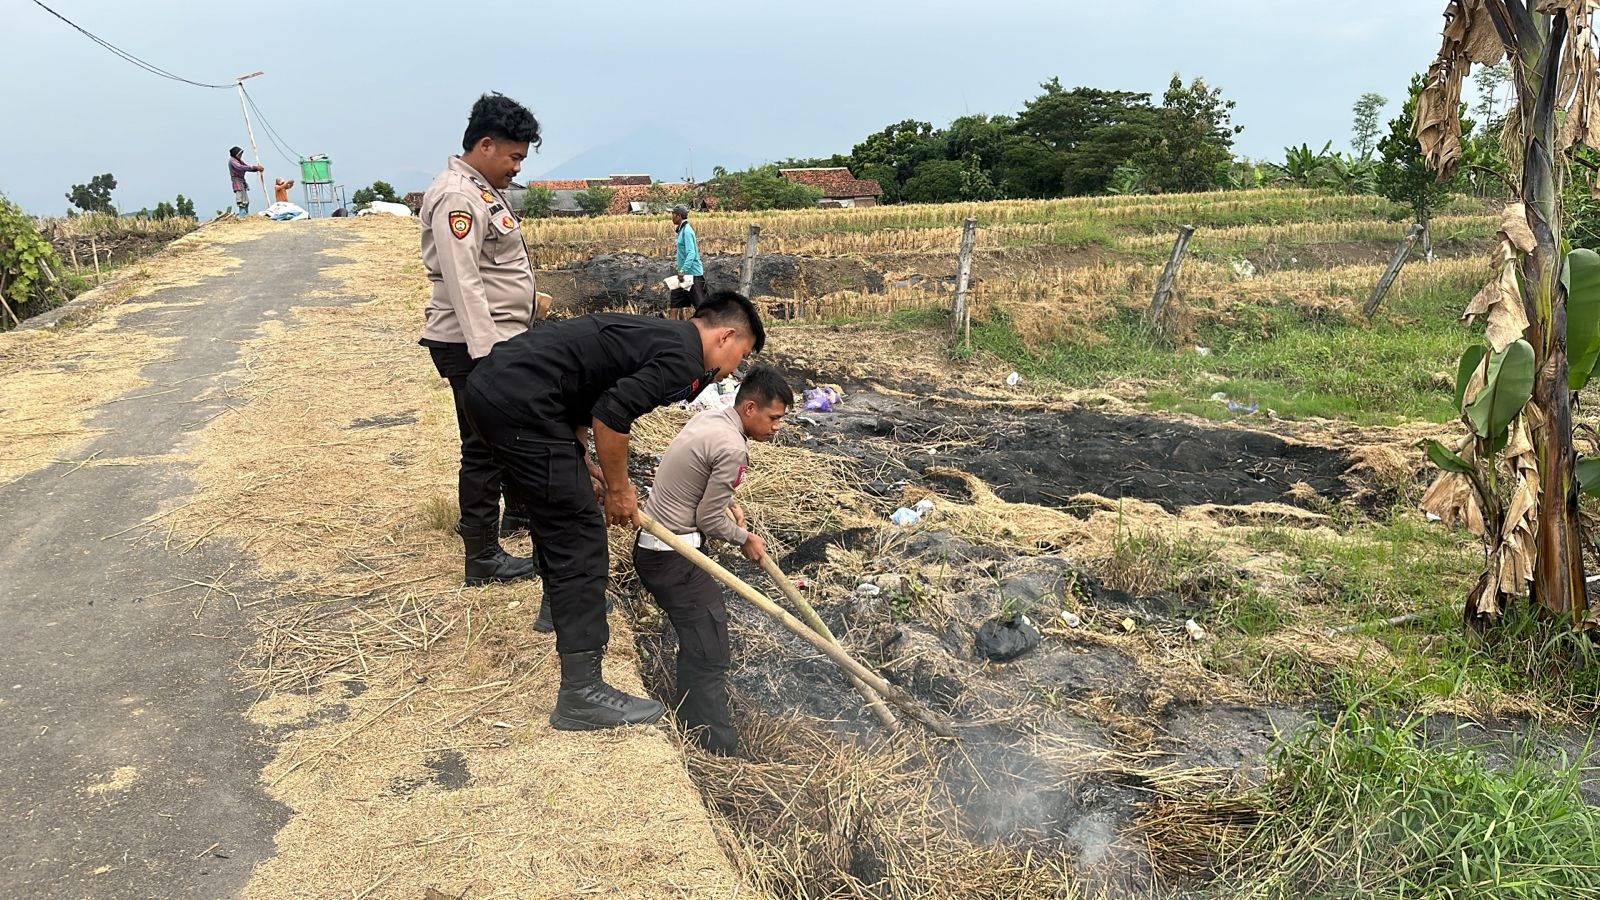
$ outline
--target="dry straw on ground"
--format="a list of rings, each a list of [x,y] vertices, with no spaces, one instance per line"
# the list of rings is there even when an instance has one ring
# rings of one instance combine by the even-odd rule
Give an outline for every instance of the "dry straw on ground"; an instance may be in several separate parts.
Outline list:
[[[336,250],[350,261],[332,266],[325,296],[297,298],[298,306],[246,344],[224,391],[231,411],[212,420],[189,446],[197,492],[125,536],[179,547],[226,540],[254,564],[205,588],[212,607],[197,601],[196,616],[236,614],[251,595],[229,588],[228,578],[266,585],[269,593],[243,612],[260,618],[261,644],[243,663],[263,695],[252,716],[281,743],[263,777],[270,793],[295,811],[277,838],[278,854],[255,871],[247,897],[422,896],[428,888],[476,897],[568,897],[609,889],[629,897],[732,896],[741,887],[685,774],[676,743],[657,729],[631,729],[601,736],[556,734],[547,724],[556,678],[552,641],[529,628],[540,597],[537,584],[460,589],[460,540],[436,527],[434,501],[453,495],[455,425],[449,398],[413,334],[426,284],[415,257],[416,224],[402,220],[296,222],[355,239]],[[607,666],[608,678],[638,692],[630,635],[619,621]],[[355,306],[321,301],[350,295],[371,300]],[[258,225],[218,232],[231,239]]]

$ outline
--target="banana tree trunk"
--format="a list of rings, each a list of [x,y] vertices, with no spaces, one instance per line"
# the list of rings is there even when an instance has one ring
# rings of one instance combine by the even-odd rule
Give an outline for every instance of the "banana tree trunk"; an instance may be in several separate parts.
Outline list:
[[[1566,15],[1558,13],[1539,22],[1546,31],[1534,59],[1512,57],[1518,76],[1525,141],[1522,195],[1536,247],[1521,260],[1523,302],[1531,324],[1527,335],[1537,354],[1537,374],[1531,405],[1539,411],[1532,437],[1538,462],[1539,492],[1533,594],[1549,612],[1571,617],[1575,625],[1585,619],[1586,609],[1579,531],[1578,493],[1574,475],[1575,458],[1566,348],[1566,290],[1559,284],[1560,254],[1558,237],[1561,232],[1558,179],[1553,160],[1556,120],[1555,109],[1561,57],[1567,31]]]

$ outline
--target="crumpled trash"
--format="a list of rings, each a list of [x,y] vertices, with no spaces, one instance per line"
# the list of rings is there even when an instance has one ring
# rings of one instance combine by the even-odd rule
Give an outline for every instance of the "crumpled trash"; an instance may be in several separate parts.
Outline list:
[[[1003,662],[1017,658],[1038,646],[1041,640],[1041,634],[1025,614],[1009,617],[996,617],[982,623],[975,638],[975,654],[993,661]]]
[[[858,596],[869,597],[878,595],[881,590],[876,584],[869,582],[863,582],[856,587],[855,592]]]
[[[817,411],[824,412],[829,411],[843,400],[843,391],[834,385],[825,385],[804,390],[802,397],[802,409],[809,411]]]
[[[1211,394],[1209,399],[1215,402],[1223,402],[1228,400],[1228,395],[1224,392],[1219,391]]]
[[[1194,349],[1197,355],[1204,357],[1208,357],[1212,354],[1212,350],[1207,347],[1197,345]]]
[[[893,524],[903,527],[916,523],[928,512],[935,508],[935,502],[930,498],[924,497],[916,502],[913,507],[898,507],[889,517]]]
[[[1237,403],[1229,400],[1226,405],[1230,411],[1246,414],[1246,415],[1255,413],[1259,409],[1259,404],[1253,403],[1248,405]]]
[[[1020,382],[1021,378],[1019,372],[1013,371],[1005,378],[1005,383],[1009,386],[1015,386]]]
[[[275,221],[290,221],[310,218],[308,212],[298,205],[287,202],[276,202],[262,212],[262,215]]]
[[[1060,615],[1063,622],[1070,628],[1077,628],[1081,626],[1082,620],[1078,614],[1069,610],[1063,610]]]
[[[1203,627],[1199,625],[1195,619],[1189,618],[1185,624],[1185,628],[1190,638],[1195,641],[1200,641],[1206,638],[1207,634]]]
[[[915,523],[921,518],[922,512],[905,507],[899,507],[891,513],[889,517],[891,522],[898,526],[904,527]]]
[[[736,394],[740,384],[739,380],[730,376],[720,381],[709,385],[696,396],[688,405],[708,409],[721,409],[731,407],[735,401]]]

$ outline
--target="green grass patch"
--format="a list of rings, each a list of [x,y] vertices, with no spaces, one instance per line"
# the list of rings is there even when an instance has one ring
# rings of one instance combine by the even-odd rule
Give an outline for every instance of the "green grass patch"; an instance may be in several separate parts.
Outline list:
[[[1027,376],[1051,378],[1073,387],[1096,387],[1113,380],[1132,379],[1148,382],[1147,402],[1150,406],[1223,420],[1240,417],[1213,395],[1286,418],[1327,417],[1363,424],[1392,424],[1406,420],[1448,421],[1454,414],[1447,390],[1434,382],[1434,372],[1450,371],[1473,336],[1450,315],[1437,313],[1438,287],[1424,285],[1412,295],[1395,297],[1391,311],[1370,324],[1312,317],[1288,303],[1237,308],[1229,324],[1200,326],[1195,342],[1174,346],[1150,333],[1134,310],[1126,309],[1100,330],[1105,340],[1096,343],[1058,342],[1032,348],[1023,342],[1002,311],[973,322],[973,345],[1009,361]],[[1452,293],[1449,298],[1459,307],[1466,298]],[[1431,306],[1429,316],[1413,314]]]
[[[1368,523],[1343,535],[1289,528],[1265,528],[1251,534],[1250,544],[1257,549],[1283,552],[1289,559],[1288,571],[1301,577],[1304,587],[1300,601],[1326,607],[1334,617],[1354,622],[1453,606],[1461,600],[1481,570],[1484,559],[1477,543],[1457,532],[1424,521],[1414,513],[1396,510],[1383,521]]]
[[[1385,898],[1567,898],[1600,896],[1600,813],[1586,804],[1578,790],[1578,767],[1568,764],[1549,765],[1520,750],[1504,765],[1491,769],[1482,753],[1463,747],[1428,742],[1415,725],[1393,725],[1360,713],[1348,713],[1332,724],[1310,728],[1281,745],[1259,799],[1264,811],[1257,826],[1228,856],[1221,881],[1232,896],[1244,898],[1370,897]]]

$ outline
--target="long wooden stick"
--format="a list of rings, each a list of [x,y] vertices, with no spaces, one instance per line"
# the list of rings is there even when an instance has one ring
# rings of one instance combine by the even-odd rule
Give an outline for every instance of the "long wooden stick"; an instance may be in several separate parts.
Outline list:
[[[861,680],[941,737],[956,737],[948,724],[906,692],[885,680],[853,658],[841,648],[823,638],[790,613],[719,564],[685,542],[641,509],[637,514],[643,528],[777,621],[790,631],[805,640],[848,672]]]
[[[839,644],[835,635],[771,556],[767,554],[761,559],[761,566],[778,588],[799,611],[803,620],[817,633],[835,645]],[[869,709],[882,725],[891,729],[899,727],[897,720],[875,691],[858,677],[850,675],[850,680],[856,689],[866,701]]]

